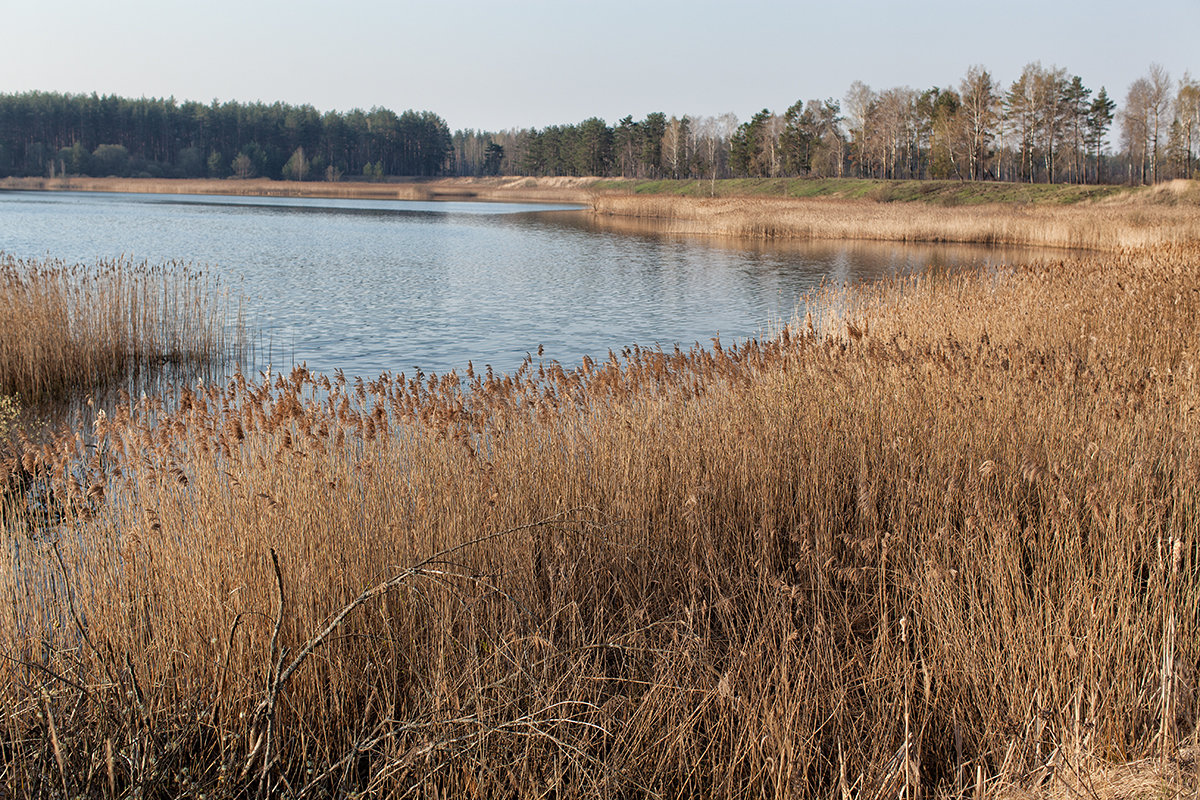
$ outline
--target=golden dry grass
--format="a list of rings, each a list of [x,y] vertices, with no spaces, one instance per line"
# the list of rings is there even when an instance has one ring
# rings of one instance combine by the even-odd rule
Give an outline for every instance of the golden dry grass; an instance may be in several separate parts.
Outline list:
[[[7,558],[0,569],[1,775],[14,797],[47,795],[382,796],[906,798],[1053,791],[1093,765],[1156,757],[1175,790],[1194,791],[1195,775],[1177,758],[1196,732],[1200,626],[1200,340],[1200,249],[1190,244],[1084,257],[996,272],[895,282],[813,298],[814,313],[767,341],[697,352],[635,351],[570,371],[532,361],[515,375],[421,376],[358,384],[295,372],[189,394],[170,412],[151,399],[100,423],[94,449],[70,437],[31,457],[61,505],[62,521],[50,529],[12,511],[0,523]]]
[[[51,260],[24,260],[0,254],[0,396],[17,394],[25,403],[55,400],[129,377],[130,372],[151,370],[169,364],[197,364],[225,356],[237,337],[224,302],[209,278],[180,264],[151,265],[122,259],[102,261],[90,266]]]
[[[1200,240],[1200,205],[1177,199],[1189,196],[1165,187],[1150,197],[1124,197],[1071,205],[994,205],[949,207],[912,203],[893,204],[864,200],[763,198],[707,198],[599,193],[592,198],[593,211],[598,217],[627,218],[656,221],[664,232],[753,238],[850,239],[926,242],[963,242],[1104,250],[1147,247]]]

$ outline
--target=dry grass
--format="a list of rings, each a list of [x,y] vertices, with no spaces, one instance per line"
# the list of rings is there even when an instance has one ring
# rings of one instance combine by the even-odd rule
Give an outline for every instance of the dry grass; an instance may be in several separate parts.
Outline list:
[[[1073,797],[1098,797],[1089,766],[1155,757],[1174,790],[1196,786],[1180,750],[1195,734],[1200,637],[1200,374],[1200,248],[1168,246],[989,273],[897,282],[814,299],[815,314],[768,341],[688,353],[633,352],[572,371],[532,362],[515,375],[390,379],[362,386],[296,372],[186,395],[173,412],[147,401],[100,423],[96,447],[68,437],[29,460],[52,485],[64,519],[50,530],[12,511],[0,523],[7,558],[0,572],[0,773],[12,796],[287,796],[742,797],[906,798],[1071,790]]]
[[[381,183],[352,181],[326,182],[299,182],[277,180],[110,178],[68,177],[64,178],[0,178],[0,190],[49,191],[98,191],[105,192],[283,197],[313,197],[355,199],[412,200],[476,200],[522,202],[556,202],[587,203],[590,197],[589,188],[596,178],[489,178],[399,179]]]
[[[998,800],[1073,800],[1078,797],[1093,800],[1162,800],[1188,795],[1186,789],[1189,784],[1193,789],[1198,785],[1197,756],[1200,751],[1194,744],[1180,749],[1179,758],[1165,761],[1157,756],[1117,764],[1105,762],[1083,755],[1068,768],[1065,760],[1039,787],[1031,788],[1014,784],[1007,787],[998,787],[996,794]]]
[[[864,200],[762,198],[703,198],[660,195],[598,194],[592,199],[593,209],[598,217],[629,218],[657,221],[664,232],[760,238],[855,239],[926,242],[959,242],[1107,250],[1189,242],[1200,240],[1200,205],[1178,200],[1186,195],[1164,188],[1152,197],[1123,197],[1064,206],[1030,205],[936,206],[919,203],[890,204]]]
[[[179,264],[152,265],[125,260],[105,261],[89,266],[46,260],[23,260],[0,254],[0,396],[17,394],[25,403],[53,400],[129,378],[132,373],[149,371],[168,365],[195,365],[226,356],[237,335],[227,340],[228,310],[210,280],[201,273]]]

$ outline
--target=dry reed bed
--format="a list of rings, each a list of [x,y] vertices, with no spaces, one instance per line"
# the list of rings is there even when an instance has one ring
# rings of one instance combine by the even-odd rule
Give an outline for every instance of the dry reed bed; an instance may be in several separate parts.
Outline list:
[[[1200,240],[1200,208],[1193,204],[1171,205],[1132,201],[1126,198],[1062,206],[1036,205],[937,206],[920,203],[883,203],[867,200],[758,198],[703,198],[651,195],[596,194],[591,203],[597,216],[658,221],[670,233],[759,238],[853,239],[923,242],[966,242],[1102,250],[1149,247]]]
[[[25,403],[59,399],[73,391],[87,390],[125,378],[132,372],[172,364],[194,365],[227,355],[238,339],[229,304],[209,277],[180,263],[154,265],[122,259],[103,260],[93,265],[71,264],[55,260],[25,260],[0,254],[0,395],[18,395]]]
[[[903,281],[817,298],[817,313],[769,341],[683,354],[637,351],[571,371],[531,362],[516,375],[389,379],[365,385],[295,373],[188,395],[170,414],[149,401],[101,423],[95,450],[66,438],[40,456],[69,517],[51,536],[14,517],[1,522],[10,559],[0,573],[0,705],[8,709],[0,739],[0,772],[13,795],[252,795],[491,796],[918,797],[1076,784],[1083,764],[1155,755],[1179,789],[1190,784],[1173,759],[1196,729],[1200,628],[1200,388],[1196,367],[1200,306],[1200,248],[1164,247],[976,275]]]

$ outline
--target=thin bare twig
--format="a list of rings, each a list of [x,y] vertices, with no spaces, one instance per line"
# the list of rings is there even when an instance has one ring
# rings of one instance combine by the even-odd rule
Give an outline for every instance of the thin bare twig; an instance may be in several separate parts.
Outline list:
[[[280,674],[276,683],[276,690],[286,683],[307,657],[327,639],[355,609],[374,598],[382,595],[424,573],[427,566],[436,563],[457,552],[501,537],[547,525],[559,520],[580,509],[570,509],[551,517],[481,536],[429,556],[390,578],[365,591],[338,612],[322,630],[308,640],[288,666]]]
[[[88,634],[76,609],[73,598],[73,592],[64,562],[60,552],[58,543],[56,540],[51,547],[54,554],[62,576],[68,607],[77,630],[83,640],[93,652],[104,669],[111,683],[118,686],[125,685],[114,674],[110,668],[106,659],[104,659]]]
[[[273,749],[275,729],[274,718],[280,692],[292,676],[310,655],[333,635],[349,614],[364,604],[391,591],[416,577],[426,575],[440,579],[453,577],[471,579],[491,588],[487,582],[477,578],[427,568],[433,564],[445,563],[449,556],[466,549],[508,535],[554,523],[582,509],[573,508],[544,519],[484,535],[433,554],[362,593],[333,616],[321,630],[309,639],[287,666],[282,667],[288,651],[278,643],[285,606],[285,591],[277,554],[272,547],[270,553],[278,591],[275,623],[268,649],[271,667],[266,696],[256,709],[257,725],[260,729],[242,772],[246,777],[257,762],[262,764],[258,780],[260,797],[268,795],[270,772],[278,756]]]

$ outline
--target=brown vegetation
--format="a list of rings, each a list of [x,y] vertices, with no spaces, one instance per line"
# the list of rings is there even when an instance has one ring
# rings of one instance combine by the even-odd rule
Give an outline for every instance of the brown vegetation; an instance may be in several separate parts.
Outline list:
[[[531,361],[513,377],[469,374],[352,384],[300,372],[186,394],[173,412],[146,401],[99,424],[95,449],[65,438],[41,457],[65,518],[55,531],[36,528],[17,511],[0,520],[8,561],[0,576],[0,704],[8,710],[0,737],[0,772],[15,797],[43,794],[244,796],[272,789],[292,795],[453,796],[955,797],[1019,787],[1096,796],[1088,765],[1152,755],[1173,788],[1196,784],[1177,757],[1196,729],[1200,628],[1200,374],[1200,248],[1163,246],[982,274],[907,280],[814,298],[814,314],[767,341],[691,353],[635,351],[572,371]]]
[[[866,200],[764,198],[709,198],[599,193],[593,197],[593,211],[600,217],[629,218],[656,221],[665,232],[740,237],[818,239],[866,239],[895,241],[960,242],[1107,250],[1200,240],[1200,206],[1193,202],[1175,202],[1178,196],[1169,186],[1156,193],[1132,198],[1123,197],[1064,206],[991,204],[978,206],[936,206],[919,203],[890,204]]]
[[[136,370],[147,370],[169,364],[197,364],[227,355],[227,310],[209,278],[180,264],[153,265],[120,259],[103,261],[91,266],[48,260],[24,260],[0,254],[0,396],[17,394],[26,403],[60,399],[70,392],[93,389],[123,378]]]
[[[342,181],[336,182],[308,182],[261,179],[178,179],[69,177],[59,178],[10,178],[0,179],[0,190],[59,191],[90,191],[168,194],[206,194],[230,196],[301,197],[401,200],[476,200],[522,202],[555,202],[586,203],[589,197],[588,188],[596,179],[578,178],[491,178],[393,179],[385,182]]]

